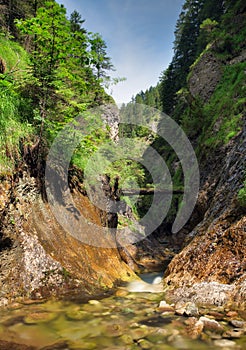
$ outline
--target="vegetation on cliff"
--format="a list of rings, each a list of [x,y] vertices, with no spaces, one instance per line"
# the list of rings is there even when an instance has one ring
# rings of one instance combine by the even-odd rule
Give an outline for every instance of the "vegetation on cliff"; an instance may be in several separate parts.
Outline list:
[[[89,33],[83,27],[84,22],[78,12],[74,11],[69,20],[66,15],[66,9],[53,1],[20,1],[3,2],[2,9],[0,47],[0,83],[1,95],[0,164],[2,173],[13,170],[21,160],[20,152],[23,157],[23,148],[36,144],[37,158],[44,158],[46,148],[52,141],[60,129],[80,113],[103,103],[112,102],[111,97],[106,94],[104,88],[105,84],[109,84],[109,77],[107,72],[114,68],[106,51],[107,47],[105,42],[99,34]],[[101,138],[105,139],[108,134],[107,130],[100,131],[97,126],[90,137],[84,140],[82,149],[86,149],[83,153],[79,158],[88,157]],[[80,166],[84,160],[78,159],[77,153],[77,162]]]
[[[205,164],[211,154],[220,152],[220,148],[227,145],[229,141],[235,137],[241,132],[245,118],[245,107],[246,103],[245,94],[245,40],[246,36],[245,29],[245,3],[240,0],[236,1],[186,0],[176,26],[174,49],[174,55],[172,61],[168,67],[161,75],[160,80],[156,87],[152,87],[145,92],[141,92],[124,108],[130,110],[135,103],[143,103],[159,109],[163,112],[169,114],[183,129],[194,146],[200,165]],[[162,138],[157,136],[153,141],[152,145],[164,158],[170,170],[175,188],[182,188],[184,179],[182,169],[179,160],[171,148]],[[172,206],[166,219],[166,224],[172,224],[178,208],[182,203],[182,196],[174,195]],[[243,202],[244,189],[243,184],[244,180],[240,179],[242,187],[239,191],[240,204]],[[161,119],[158,126],[159,130],[163,127],[163,123]],[[145,199],[143,206],[148,205]],[[150,179],[146,176],[146,184]]]

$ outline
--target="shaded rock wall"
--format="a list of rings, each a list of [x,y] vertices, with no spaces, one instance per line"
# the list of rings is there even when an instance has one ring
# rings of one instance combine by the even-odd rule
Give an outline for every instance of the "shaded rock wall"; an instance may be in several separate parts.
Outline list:
[[[231,302],[235,305],[246,305],[245,281],[246,275],[246,208],[239,204],[237,195],[245,180],[246,158],[246,124],[244,118],[244,125],[239,133],[225,146],[218,148],[212,152],[204,152],[204,158],[200,161],[201,188],[198,200],[198,204],[203,207],[203,219],[188,235],[185,248],[172,260],[164,276],[165,282],[169,287],[169,297],[176,300],[181,298],[203,302],[214,303],[221,304]],[[189,84],[193,94],[197,94],[206,100],[214,88],[213,83],[217,81],[218,77],[217,73],[212,82],[211,92],[205,80],[198,80],[196,76],[205,74],[206,68],[201,74],[203,58],[205,61],[210,58],[204,55],[194,70]],[[214,283],[221,283],[220,287],[214,289],[219,297],[218,289],[222,288],[220,297],[215,298],[213,293]],[[210,64],[214,64],[213,58]]]
[[[221,77],[221,64],[214,54],[208,51],[203,54],[196,65],[193,67],[191,76],[188,80],[188,84],[189,90],[193,97],[199,96],[204,102],[208,101],[215,89]]]
[[[48,203],[43,202],[37,188],[35,179],[30,177],[27,173],[23,173],[21,177],[17,177],[14,182],[12,178],[2,181],[0,188],[0,214],[1,218],[0,251],[0,302],[3,306],[13,299],[23,297],[41,298],[53,295],[61,297],[84,299],[101,295],[107,290],[121,281],[131,279],[134,274],[122,260],[117,249],[100,248],[87,245],[71,236],[58,224],[51,211]],[[91,204],[87,196],[74,188],[73,195],[77,210],[81,211],[88,220],[88,226],[83,228],[89,232],[92,228],[91,222],[101,225],[102,213]]]

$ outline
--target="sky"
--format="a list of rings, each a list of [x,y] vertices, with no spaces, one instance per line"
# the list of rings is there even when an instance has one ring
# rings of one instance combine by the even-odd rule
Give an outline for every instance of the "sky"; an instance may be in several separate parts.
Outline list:
[[[108,91],[117,103],[125,103],[130,101],[132,97],[142,90],[144,91],[150,87],[156,85],[162,72],[167,68],[172,58],[175,25],[182,7],[184,0],[58,0],[57,2],[64,5],[67,10],[68,15],[76,9],[85,21],[84,26],[89,31],[101,34],[107,45],[108,55],[111,59],[116,71],[109,73],[113,77],[117,77],[126,78],[126,80],[110,87]]]

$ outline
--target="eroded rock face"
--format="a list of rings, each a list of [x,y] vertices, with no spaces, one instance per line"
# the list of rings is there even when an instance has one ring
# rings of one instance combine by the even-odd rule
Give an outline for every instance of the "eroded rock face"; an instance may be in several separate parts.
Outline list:
[[[192,74],[188,81],[189,92],[190,91],[193,97],[199,96],[204,102],[208,101],[215,89],[221,77],[221,65],[215,56],[210,52],[205,52],[202,56],[198,62],[192,69]]]
[[[36,186],[35,179],[26,174],[8,186],[9,179],[1,183],[0,212],[1,217],[0,256],[0,297],[1,305],[6,305],[8,301],[17,298],[30,296],[34,298],[48,297],[52,295],[78,298],[83,300],[92,295],[101,295],[107,288],[111,288],[120,281],[130,279],[134,274],[122,260],[116,248],[101,248],[88,245],[70,235],[59,225],[51,211],[48,203],[43,202]],[[88,224],[83,228],[89,235],[93,227],[90,222],[96,223],[100,227],[102,220],[102,212],[91,204],[87,196],[74,188],[73,197],[77,210],[82,212],[88,220]]]
[[[245,174],[246,162],[246,130],[245,125],[242,132],[225,147],[210,156],[201,167],[202,183],[201,192],[206,199],[206,209],[204,218],[189,235],[190,242],[171,262],[165,274],[165,281],[170,288],[169,297],[176,299],[183,298],[187,300],[191,300],[220,305],[231,302],[236,305],[242,307],[246,304],[246,290],[245,286],[246,272],[246,208],[241,206],[237,199],[237,194],[243,183]]]

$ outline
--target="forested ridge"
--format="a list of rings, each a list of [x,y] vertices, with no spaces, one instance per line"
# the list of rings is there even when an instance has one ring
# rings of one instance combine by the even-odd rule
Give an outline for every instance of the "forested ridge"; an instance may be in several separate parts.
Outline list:
[[[245,120],[245,45],[246,41],[245,12],[246,8],[244,2],[240,0],[236,1],[186,0],[183,6],[176,25],[173,58],[166,70],[161,73],[159,81],[157,85],[137,94],[128,105],[123,105],[122,111],[133,112],[136,104],[145,104],[171,116],[182,128],[192,143],[202,169],[212,154],[219,154],[222,148],[227,146],[230,141],[242,131]],[[157,136],[151,144],[165,159],[172,174],[175,188],[182,188],[184,179],[182,169],[179,160],[169,145],[162,138]],[[175,217],[177,209],[182,203],[182,196],[174,196],[173,203],[166,220],[168,225],[172,223]],[[244,207],[246,189],[244,180],[241,180],[241,188],[238,193],[239,199]],[[165,117],[159,121],[158,130],[165,126]],[[129,126],[125,131],[125,135],[129,135]],[[138,127],[137,133],[140,137],[141,131]],[[151,180],[146,176],[145,181]]]

